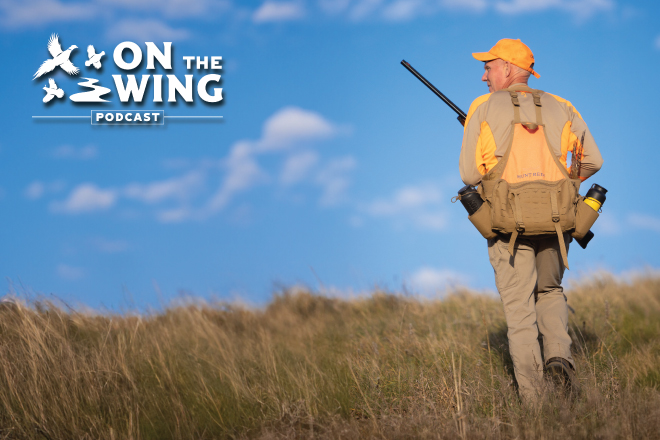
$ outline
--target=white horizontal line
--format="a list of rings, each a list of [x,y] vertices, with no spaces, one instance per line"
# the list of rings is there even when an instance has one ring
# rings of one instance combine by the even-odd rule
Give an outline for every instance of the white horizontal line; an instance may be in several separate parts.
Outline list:
[[[32,118],[88,118],[88,119],[92,117],[90,116],[32,116]]]
[[[168,118],[223,118],[223,116],[172,116],[166,115],[163,117]]]

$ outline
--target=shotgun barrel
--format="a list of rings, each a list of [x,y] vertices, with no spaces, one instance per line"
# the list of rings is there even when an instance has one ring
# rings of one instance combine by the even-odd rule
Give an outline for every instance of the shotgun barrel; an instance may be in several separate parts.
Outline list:
[[[453,110],[458,114],[457,120],[463,125],[465,125],[467,115],[455,104],[434,86],[408,63],[404,60],[402,60],[401,63],[404,67],[414,75],[441,99]]]

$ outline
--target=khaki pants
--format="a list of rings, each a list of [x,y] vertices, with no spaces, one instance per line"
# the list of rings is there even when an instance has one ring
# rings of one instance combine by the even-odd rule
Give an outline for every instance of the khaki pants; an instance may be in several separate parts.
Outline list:
[[[514,257],[507,252],[509,236],[500,236],[488,240],[489,257],[495,273],[495,281],[503,303],[508,329],[509,346],[521,397],[526,401],[533,400],[539,395],[542,385],[544,360],[554,357],[564,358],[574,365],[570,350],[572,342],[568,333],[568,307],[561,283],[565,269],[560,254],[558,238],[554,236],[516,238]],[[542,359],[538,338],[539,332],[542,336],[544,351]],[[569,234],[563,234],[567,249],[571,239]]]

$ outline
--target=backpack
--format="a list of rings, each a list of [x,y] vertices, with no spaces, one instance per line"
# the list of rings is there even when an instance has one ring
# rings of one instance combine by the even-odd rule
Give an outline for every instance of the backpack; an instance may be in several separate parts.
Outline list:
[[[513,127],[507,150],[495,166],[483,176],[477,190],[490,207],[490,224],[493,238],[498,233],[511,234],[508,250],[514,256],[514,245],[518,236],[536,236],[556,233],[559,239],[560,251],[564,264],[568,269],[567,252],[562,233],[574,231],[576,226],[576,210],[579,199],[580,179],[570,179],[567,169],[561,164],[548,142],[542,117],[541,91],[518,85],[504,90],[509,92],[514,109]],[[535,106],[536,122],[524,122],[520,120],[520,104],[517,91],[531,92]]]

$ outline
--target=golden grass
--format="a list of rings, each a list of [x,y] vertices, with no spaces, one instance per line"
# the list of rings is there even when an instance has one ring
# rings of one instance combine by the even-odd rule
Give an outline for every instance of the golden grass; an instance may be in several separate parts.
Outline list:
[[[96,315],[65,311],[46,302],[0,307],[0,437],[45,439],[288,438],[525,438],[564,439],[657,438],[660,428],[660,279],[649,276],[627,284],[605,276],[570,288],[571,330],[582,393],[576,400],[549,391],[539,408],[521,407],[514,386],[500,299],[459,290],[444,300],[425,300],[376,291],[370,297],[347,300],[327,298],[308,292],[281,292],[261,311],[228,304],[176,306],[148,316]]]

